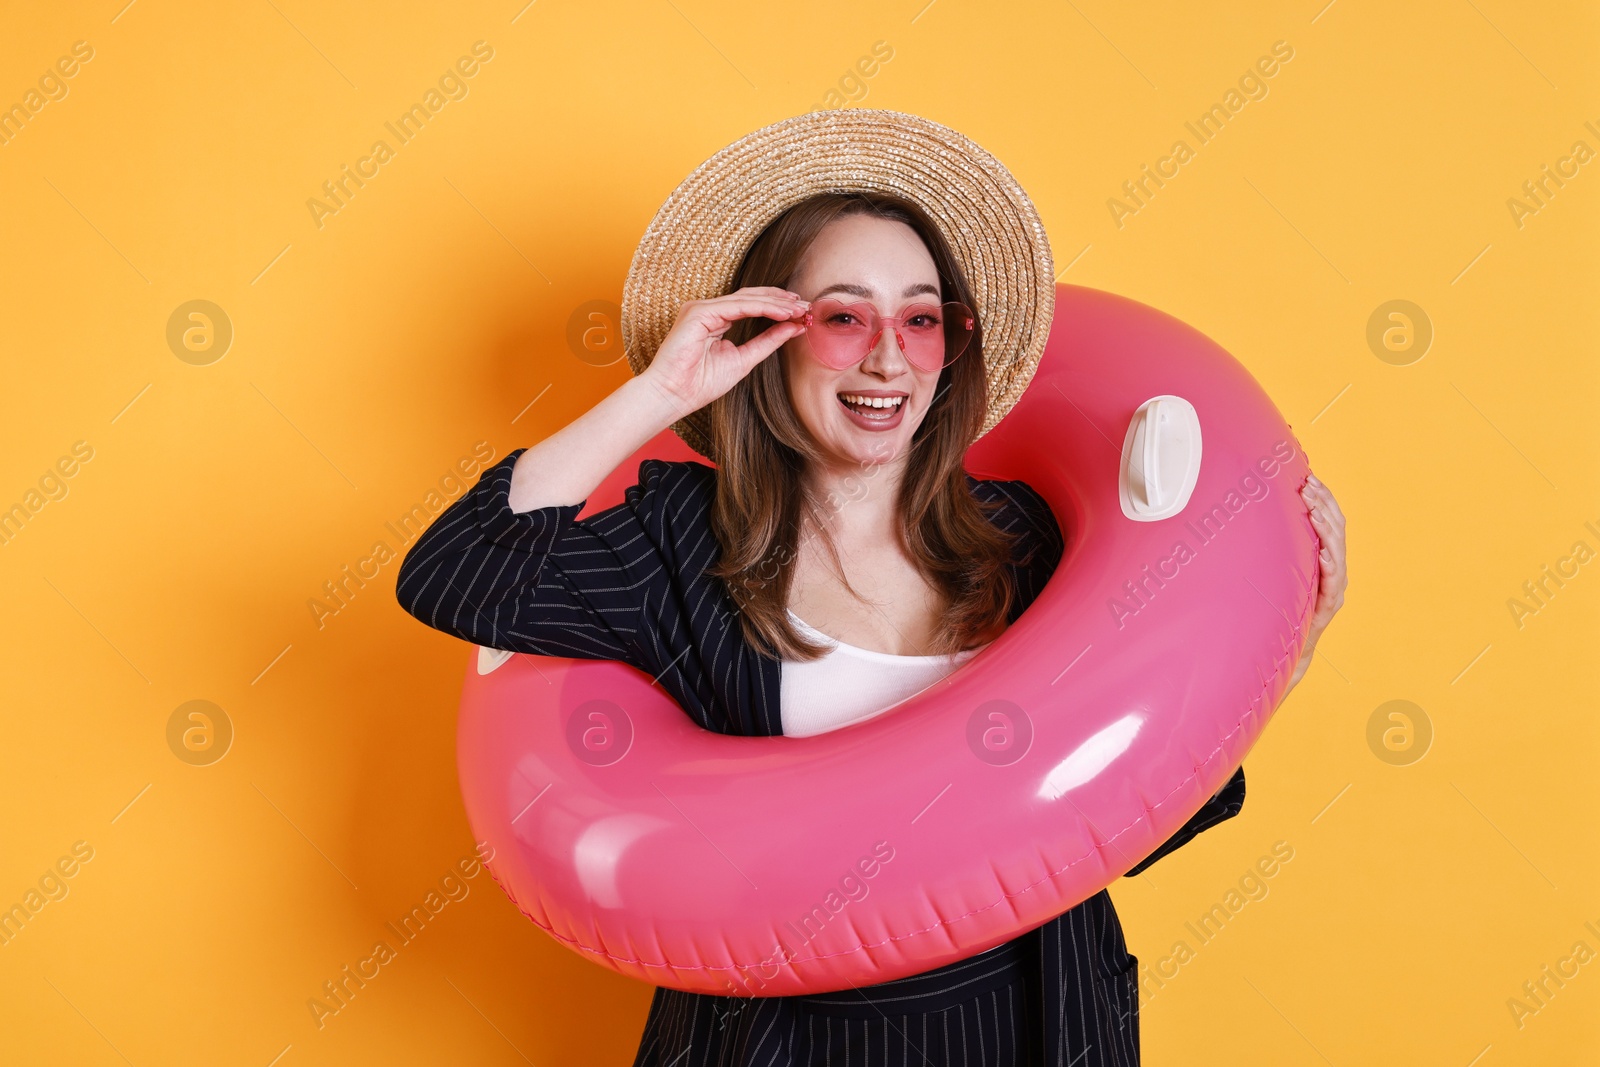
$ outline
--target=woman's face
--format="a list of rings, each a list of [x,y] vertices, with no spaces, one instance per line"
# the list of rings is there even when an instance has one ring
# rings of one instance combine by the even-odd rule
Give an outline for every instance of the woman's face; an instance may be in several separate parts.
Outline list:
[[[861,467],[892,461],[909,453],[909,444],[934,400],[940,371],[922,371],[904,358],[893,330],[884,329],[874,349],[860,363],[841,371],[826,366],[809,355],[807,334],[801,333],[780,349],[789,396],[800,419],[828,458],[836,465]],[[831,221],[816,237],[787,288],[812,303],[824,296],[872,304],[880,315],[898,316],[911,303],[940,303],[940,279],[931,255],[916,232],[903,222],[866,215],[853,215]],[[880,398],[881,408],[847,403],[864,397]]]

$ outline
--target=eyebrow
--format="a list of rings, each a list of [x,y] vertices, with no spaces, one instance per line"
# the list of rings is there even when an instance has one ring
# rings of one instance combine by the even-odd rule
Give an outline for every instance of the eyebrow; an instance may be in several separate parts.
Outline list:
[[[867,287],[851,283],[837,283],[822,290],[812,299],[818,299],[830,293],[841,292],[860,297],[870,299],[874,293]],[[928,283],[916,283],[906,288],[902,295],[904,299],[921,294],[930,294],[936,297],[940,295],[939,288]]]

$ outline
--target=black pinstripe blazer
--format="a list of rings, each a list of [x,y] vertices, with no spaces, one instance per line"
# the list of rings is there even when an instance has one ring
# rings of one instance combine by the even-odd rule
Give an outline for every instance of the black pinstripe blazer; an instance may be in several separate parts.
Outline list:
[[[481,646],[535,654],[620,660],[654,677],[703,729],[745,736],[780,736],[780,661],[762,655],[744,639],[725,583],[703,574],[721,551],[708,522],[717,472],[705,463],[645,460],[623,503],[578,521],[582,503],[515,513],[507,500],[519,448],[485,470],[471,489],[448,507],[408,550],[397,577],[396,597],[407,612],[428,625]],[[1138,1064],[1137,959],[1129,954],[1107,890],[1015,941],[1027,941],[1039,966],[1043,1032],[1038,1037],[1049,1063],[1065,1067]],[[656,990],[637,1064],[785,1064],[785,1003],[795,998],[738,998]],[[1003,502],[991,520],[1004,529],[1021,529],[1017,560],[1036,547],[1030,562],[1013,564],[1018,594],[1011,622],[1033,601],[1060,560],[1065,547],[1059,527],[1045,500],[1023,482],[974,479],[967,483],[978,498]],[[1244,801],[1243,768],[1177,833],[1127,873],[1132,876],[1211,826],[1237,814]],[[960,972],[960,962],[916,978],[917,991],[938,995],[941,974]],[[876,986],[858,991],[869,1001]]]

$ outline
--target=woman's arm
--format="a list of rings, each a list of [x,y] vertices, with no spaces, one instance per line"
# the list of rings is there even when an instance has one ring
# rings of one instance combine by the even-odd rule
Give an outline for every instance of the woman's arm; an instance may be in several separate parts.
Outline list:
[[[1023,604],[1031,604],[1041,591],[1064,555],[1065,539],[1050,507],[1040,494],[1022,481],[989,482],[995,490],[999,490],[1014,505],[1002,526],[1008,529],[1019,529],[1023,535],[1020,545],[1037,547],[1030,561],[1018,570],[1019,591]],[[1191,818],[1156,849],[1124,874],[1125,878],[1135,876],[1161,858],[1187,843],[1204,830],[1238,814],[1245,798],[1245,775],[1241,765],[1231,777]]]
[[[631,378],[567,426],[522,452],[514,465],[508,503],[513,512],[528,512],[548,507],[581,504],[628,457],[687,412],[681,411],[676,401],[663,394],[648,372]]]
[[[684,500],[698,465],[646,459],[640,466],[640,483],[626,489],[625,502],[581,521],[575,518],[590,494],[621,462],[674,421],[721,395],[800,328],[784,320],[739,347],[721,337],[741,317],[791,318],[799,313],[799,300],[778,290],[752,288],[712,300],[687,302],[648,368],[566,427],[532,448],[516,450],[484,472],[468,492],[448,507],[409,549],[397,574],[396,595],[404,609],[425,624],[485,647],[545,655],[613,659],[651,670],[637,634],[642,606],[673,559],[669,512]]]
[[[1305,675],[1311,663],[1316,644],[1336,612],[1342,607],[1347,582],[1344,517],[1331,493],[1313,474],[1301,491],[1322,544],[1319,550],[1319,588],[1305,647],[1279,704]],[[1125,875],[1132,876],[1141,872],[1157,860],[1185,844],[1200,832],[1239,813],[1245,796],[1244,773],[1241,765],[1230,780],[1176,833]]]
[[[1241,765],[1219,791],[1206,801],[1199,811],[1154,851],[1125,873],[1124,877],[1132,877],[1141,873],[1152,864],[1190,841],[1201,832],[1238,814],[1244,801],[1246,792],[1244,769]]]
[[[773,287],[748,287],[722,297],[685,303],[647,368],[566,427],[525,451],[516,463],[509,500],[514,512],[584,501],[620,463],[671,424],[725,394],[757,364],[804,328],[795,318],[806,304],[795,295]],[[740,347],[722,338],[735,322],[748,318],[772,319],[775,324]]]
[[[1317,641],[1343,603],[1346,585],[1345,520],[1330,491],[1312,474],[1301,491],[1321,543],[1319,554],[1319,591],[1308,632],[1307,641],[1283,697],[1301,680],[1310,666]],[[1021,482],[1004,483],[1007,494],[1017,505],[1021,523],[1028,529],[1029,539],[1046,547],[1020,575],[1030,600],[1043,588],[1062,555],[1063,538],[1049,507],[1036,492]],[[1240,813],[1245,796],[1245,778],[1242,765],[1215,795],[1210,798],[1180,829],[1125,874],[1132,877],[1196,837],[1200,832]]]
[[[404,610],[427,625],[484,647],[544,655],[618,660],[646,669],[637,638],[637,622],[648,594],[670,561],[665,502],[689,465],[649,459],[641,463],[639,483],[626,489],[625,502],[578,521],[584,501],[516,511],[508,501],[515,468],[527,451],[517,449],[484,471],[476,484],[441,514],[408,550],[397,575],[396,596]]]

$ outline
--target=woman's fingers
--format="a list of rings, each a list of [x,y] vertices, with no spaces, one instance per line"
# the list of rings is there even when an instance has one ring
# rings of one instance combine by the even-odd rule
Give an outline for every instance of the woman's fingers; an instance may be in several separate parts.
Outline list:
[[[740,302],[718,308],[707,307],[695,313],[700,317],[688,320],[703,330],[706,343],[734,354],[748,369],[805,328],[797,318],[804,311],[791,303],[767,300],[759,303]],[[751,318],[766,318],[775,324],[740,346],[732,346],[724,336],[736,321]],[[708,347],[705,351],[708,357],[713,349]]]
[[[1310,475],[1301,493],[1321,543],[1319,550],[1319,587],[1309,637],[1314,642],[1342,606],[1348,581],[1345,569],[1346,553],[1344,516],[1332,494],[1314,475]]]
[[[748,365],[752,366],[769,356],[786,342],[799,334],[803,329],[802,323],[787,322],[778,322],[736,349],[737,357]]]
[[[1333,565],[1337,570],[1343,571],[1346,554],[1345,521],[1332,494],[1324,488],[1321,494],[1322,498],[1315,509],[1318,516],[1326,539],[1324,547],[1329,553]]]
[[[735,321],[742,318],[763,317],[778,321],[791,320],[804,312],[806,303],[786,296],[766,295],[748,295],[742,292],[704,301],[695,301],[685,305],[685,316],[709,327],[719,327],[724,330]]]
[[[1324,485],[1308,481],[1301,489],[1302,499],[1307,504],[1311,519],[1319,527],[1319,534],[1324,529],[1331,531],[1343,529],[1344,518],[1332,496]]]
[[[732,293],[683,303],[672,327],[659,346],[646,373],[652,374],[665,391],[678,398],[693,411],[723,395],[760,361],[805,327],[796,320],[803,316],[809,304],[788,290],[772,286],[745,287]],[[742,346],[736,346],[724,337],[737,321],[763,318],[776,324]]]
[[[1345,518],[1330,490],[1312,473],[1302,490],[1303,497],[1314,510],[1313,519],[1319,518],[1314,509],[1321,509],[1321,518],[1331,527],[1342,530],[1345,522]]]

